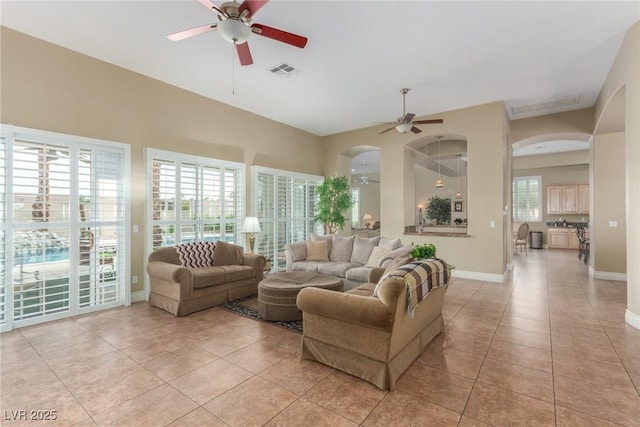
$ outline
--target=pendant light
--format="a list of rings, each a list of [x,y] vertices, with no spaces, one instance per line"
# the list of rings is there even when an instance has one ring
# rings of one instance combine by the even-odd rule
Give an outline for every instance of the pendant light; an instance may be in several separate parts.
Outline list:
[[[440,142],[442,138],[442,136],[436,136],[435,138],[437,139],[438,143],[438,178],[435,184],[436,188],[442,188],[443,186],[443,182],[441,178],[441,165],[440,160],[441,162]]]
[[[455,157],[457,157],[457,191],[455,197],[457,199],[461,199],[462,197],[462,195],[459,190],[459,175],[460,177],[459,171],[459,167],[460,159],[461,155],[459,154]]]

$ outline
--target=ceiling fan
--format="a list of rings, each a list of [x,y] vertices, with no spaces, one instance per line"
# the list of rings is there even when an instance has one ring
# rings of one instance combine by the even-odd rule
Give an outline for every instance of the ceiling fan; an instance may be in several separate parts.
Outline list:
[[[411,131],[416,134],[422,132],[422,131],[414,125],[419,124],[424,124],[443,123],[443,119],[420,120],[412,121],[416,114],[410,113],[406,113],[406,95],[410,89],[404,88],[400,90],[403,97],[403,115],[396,120],[396,122],[377,122],[380,123],[391,124],[394,126],[380,132],[380,135],[395,129],[400,133],[407,133]]]
[[[253,61],[247,41],[251,34],[255,34],[269,38],[301,48],[305,48],[308,38],[258,23],[252,24],[252,18],[269,0],[245,0],[240,4],[235,1],[226,2],[219,6],[209,0],[195,0],[202,5],[216,13],[218,17],[218,23],[211,24],[197,27],[171,34],[166,37],[170,40],[177,41],[208,32],[218,30],[225,40],[235,45],[241,65],[251,65]]]

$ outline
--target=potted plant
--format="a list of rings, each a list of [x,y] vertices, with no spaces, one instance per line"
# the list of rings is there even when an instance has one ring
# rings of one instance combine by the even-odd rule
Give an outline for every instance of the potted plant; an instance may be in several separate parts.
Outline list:
[[[429,199],[429,204],[426,210],[426,217],[431,220],[436,220],[437,225],[449,225],[451,221],[451,198],[440,198],[439,196],[435,196]]]
[[[317,214],[314,218],[315,222],[321,222],[324,226],[325,234],[332,234],[343,228],[346,220],[346,213],[350,210],[353,205],[348,177],[344,176],[336,176],[325,179],[316,189],[319,199],[317,205]]]
[[[436,254],[436,249],[435,245],[431,244],[420,244],[415,246],[415,248],[410,252],[411,256],[415,259],[431,259],[435,258]]]

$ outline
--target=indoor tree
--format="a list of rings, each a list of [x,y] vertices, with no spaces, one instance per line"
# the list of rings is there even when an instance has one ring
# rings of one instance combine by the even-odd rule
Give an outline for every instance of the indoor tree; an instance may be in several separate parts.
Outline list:
[[[333,176],[324,180],[316,189],[319,198],[317,205],[317,215],[313,218],[317,222],[321,222],[324,226],[325,234],[332,234],[343,228],[346,220],[346,213],[350,210],[353,205],[348,177],[344,176]]]

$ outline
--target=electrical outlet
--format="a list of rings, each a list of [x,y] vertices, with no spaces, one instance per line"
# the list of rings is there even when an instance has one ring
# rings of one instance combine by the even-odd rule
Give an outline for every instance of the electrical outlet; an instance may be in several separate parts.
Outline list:
[[[496,226],[496,222],[494,221],[490,221],[490,225],[489,223],[490,228],[495,228]]]
[[[133,275],[132,278],[132,284],[137,284],[138,282],[138,277],[137,275]]]

